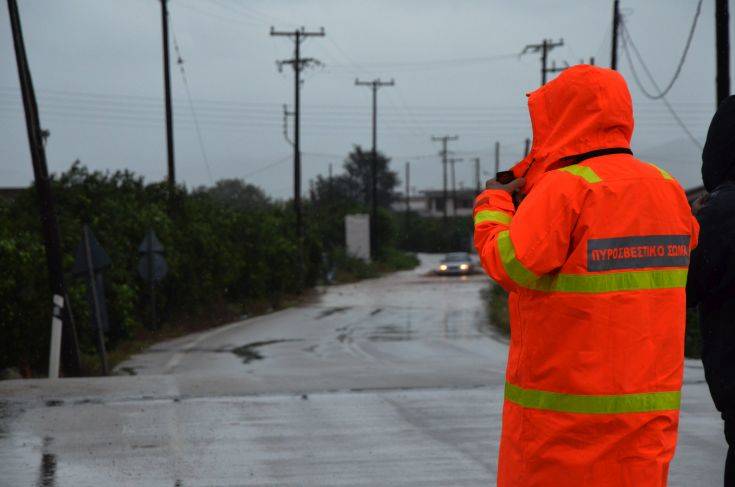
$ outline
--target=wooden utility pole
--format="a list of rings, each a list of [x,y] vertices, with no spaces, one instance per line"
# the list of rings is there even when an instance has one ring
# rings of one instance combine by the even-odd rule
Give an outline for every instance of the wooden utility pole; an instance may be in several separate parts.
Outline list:
[[[563,39],[560,39],[556,42],[548,39],[543,39],[541,43],[537,44],[532,44],[526,45],[521,54],[522,55],[528,52],[533,52],[531,53],[540,52],[541,70],[541,85],[545,85],[547,78],[547,74],[551,69],[547,68],[548,58],[548,53],[555,48],[565,45]]]
[[[455,162],[461,162],[464,160],[461,158],[449,158],[448,161],[450,165],[451,169],[451,188],[452,194],[453,212],[453,216],[457,216],[457,208],[456,189],[455,166]]]
[[[619,5],[619,0],[614,0],[613,3],[612,28],[611,49],[611,62],[610,66],[612,70],[617,70],[618,51],[618,33],[620,20]]]
[[[160,0],[161,5],[162,21],[163,59],[164,88],[165,100],[166,132],[167,152],[168,180],[169,198],[173,198],[176,183],[175,172],[174,144],[173,133],[173,116],[171,96],[169,49],[168,17],[167,0]]]
[[[294,115],[294,112],[288,110],[288,106],[285,104],[283,104],[283,136],[287,143],[293,147],[294,143],[290,138],[288,134],[288,118]]]
[[[355,79],[355,86],[367,86],[371,88],[372,92],[372,135],[371,168],[371,211],[370,236],[372,255],[377,255],[378,248],[377,235],[377,216],[378,200],[377,181],[378,177],[377,138],[377,92],[380,87],[389,86],[394,86],[395,82],[392,78],[389,82],[384,82],[379,79],[375,79],[371,81],[362,81]]]
[[[524,153],[524,159],[527,155],[528,156],[530,148],[530,142],[531,142],[529,138],[526,138],[525,140]]]
[[[729,21],[728,0],[716,0],[715,10],[716,16],[716,64],[717,68],[716,81],[716,86],[717,106],[730,95],[730,70]]]
[[[304,233],[301,202],[301,162],[300,139],[300,97],[301,75],[302,69],[310,64],[319,64],[319,61],[313,58],[302,58],[300,52],[301,44],[305,38],[317,36],[322,37],[326,34],[323,28],[315,32],[308,32],[302,27],[293,31],[277,31],[271,26],[270,35],[288,37],[294,39],[294,58],[276,62],[280,72],[285,64],[291,65],[294,71],[294,136],[293,141],[294,153],[293,157],[294,163],[294,208],[296,220],[296,230],[300,249]]]
[[[409,225],[410,211],[410,162],[406,162],[405,165],[405,226],[407,231]]]
[[[41,223],[51,292],[56,302],[60,301],[56,296],[63,299],[62,351],[61,353],[64,371],[67,376],[79,375],[80,371],[79,352],[76,334],[65,284],[62,261],[61,240],[55,209],[55,205],[50,185],[43,139],[43,132],[40,126],[38,108],[25,49],[19,13],[16,0],[7,0],[11,28],[21,91],[34,176],[34,181],[39,201]]]
[[[458,135],[450,136],[447,135],[443,136],[431,136],[432,141],[442,141],[442,150],[439,152],[442,158],[443,172],[443,219],[447,220],[447,204],[448,200],[447,175],[447,158],[448,154],[447,145],[449,141],[456,141],[459,137]]]
[[[480,163],[480,159],[481,158],[477,157],[473,159],[475,163],[475,168],[474,166],[475,172],[476,187],[476,191],[478,194],[481,190],[481,178]]]
[[[495,168],[493,177],[497,177],[496,176],[500,169],[499,170],[500,162],[500,144],[497,140],[495,143]]]

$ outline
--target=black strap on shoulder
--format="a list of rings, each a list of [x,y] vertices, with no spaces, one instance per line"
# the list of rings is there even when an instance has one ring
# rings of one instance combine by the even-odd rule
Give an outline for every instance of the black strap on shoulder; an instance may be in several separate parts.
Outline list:
[[[633,154],[632,150],[628,148],[624,148],[610,148],[595,150],[580,154],[568,157],[574,165],[588,159],[612,154]]]

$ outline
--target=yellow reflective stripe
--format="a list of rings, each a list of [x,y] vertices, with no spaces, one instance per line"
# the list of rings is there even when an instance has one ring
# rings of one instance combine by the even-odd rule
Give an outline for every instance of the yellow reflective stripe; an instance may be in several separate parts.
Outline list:
[[[558,169],[564,171],[583,178],[589,183],[597,183],[603,180],[596,174],[592,168],[585,166],[575,165],[571,165]]]
[[[688,269],[664,269],[659,270],[615,272],[596,274],[560,274],[553,276],[546,276],[537,283],[536,289],[545,291],[591,293],[597,293],[675,288],[684,288],[686,284]]]
[[[531,271],[525,268],[516,258],[514,246],[510,238],[509,231],[506,230],[499,233],[497,239],[499,252],[502,264],[506,272],[511,279],[518,284],[525,287],[529,286],[540,277]]]
[[[671,175],[671,174],[652,163],[647,163],[649,164],[658,170],[661,174],[663,178],[668,180],[672,180],[674,179]]]
[[[474,224],[476,225],[483,222],[491,222],[505,224],[510,224],[511,220],[511,216],[506,213],[499,211],[482,210],[478,212],[475,216],[474,220]]]
[[[510,237],[508,229],[498,233],[497,242],[501,262],[506,273],[519,286],[534,290],[547,292],[602,293],[611,292],[679,288],[685,288],[688,270],[684,268],[581,274],[555,274],[539,276],[525,267],[516,257],[515,249]]]
[[[591,414],[604,414],[637,413],[680,409],[681,399],[681,391],[674,391],[613,395],[585,395],[567,394],[529,389],[524,389],[510,383],[506,382],[505,387],[505,399],[524,407],[529,408],[568,413]]]

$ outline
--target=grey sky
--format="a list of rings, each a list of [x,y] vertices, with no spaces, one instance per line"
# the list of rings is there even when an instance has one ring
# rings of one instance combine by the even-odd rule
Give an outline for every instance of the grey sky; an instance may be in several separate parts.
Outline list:
[[[515,56],[526,44],[563,37],[566,45],[553,51],[549,59],[574,63],[594,55],[598,64],[609,65],[611,0],[526,1],[346,0],[310,1],[170,0],[172,31],[180,46],[213,178],[244,177],[277,197],[288,197],[291,190],[291,149],[283,139],[281,104],[293,102],[292,70],[277,71],[274,60],[292,57],[293,46],[287,38],[270,38],[268,28],[325,27],[326,37],[307,40],[302,55],[320,59],[326,66],[306,71],[303,92],[304,191],[315,174],[326,174],[330,161],[338,173],[343,158],[353,144],[370,145],[370,90],[354,86],[354,77],[395,79],[397,86],[379,91],[379,148],[393,158],[393,168],[402,174],[405,160],[412,163],[412,184],[421,189],[440,186],[442,172],[431,135],[458,134],[461,139],[450,147],[463,157],[481,156],[484,171],[490,171],[493,141],[500,140],[502,165],[506,167],[521,156],[524,138],[530,135],[524,93],[539,86],[539,55]],[[152,181],[165,177],[165,145],[162,102],[160,3],[156,0],[20,0],[20,7],[29,59],[40,104],[42,124],[51,131],[47,152],[51,171],[62,171],[76,158],[95,170],[131,169]],[[697,0],[622,1],[630,33],[661,86],[669,80],[681,53]],[[686,187],[699,182],[699,150],[673,121],[662,103],[646,100],[635,85],[621,49],[620,70],[628,80],[637,110],[634,149],[639,155],[670,169]],[[703,142],[714,107],[714,1],[706,0],[684,70],[668,98],[697,138]],[[26,185],[32,177],[5,1],[0,10],[0,186]],[[175,135],[178,178],[190,187],[210,182],[194,127],[181,75],[174,63],[171,75],[175,102]],[[466,160],[457,166],[458,178],[464,185],[474,185],[471,164]]]

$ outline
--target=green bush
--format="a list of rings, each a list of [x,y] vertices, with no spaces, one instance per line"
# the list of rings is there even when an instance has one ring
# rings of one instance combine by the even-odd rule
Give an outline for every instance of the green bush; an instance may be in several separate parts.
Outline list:
[[[344,255],[344,214],[365,209],[357,203],[346,201],[329,205],[306,204],[304,209],[306,233],[303,240],[303,267],[295,230],[294,214],[291,205],[268,200],[257,188],[232,180],[207,188],[188,191],[179,187],[170,199],[165,183],[145,184],[142,178],[126,171],[110,173],[91,172],[77,162],[69,170],[52,180],[62,241],[63,267],[69,273],[84,225],[88,224],[113,263],[104,272],[104,287],[111,331],[106,336],[108,350],[112,350],[149,328],[148,285],[137,275],[138,247],[148,229],[153,228],[164,247],[169,273],[155,289],[159,325],[168,327],[213,312],[215,307],[227,306],[235,316],[255,310],[280,307],[289,298],[316,284],[324,272],[325,253],[347,280],[378,276],[381,271],[408,268],[415,264],[414,258],[390,248],[396,237],[392,214],[381,209],[378,226],[382,243],[376,264],[367,264]],[[0,201],[0,263],[4,270],[0,283],[0,369],[19,366],[25,375],[46,371],[52,307],[47,276],[45,251],[41,237],[37,195],[31,186],[12,201]],[[96,363],[85,279],[66,278],[84,364]]]
[[[415,254],[401,251],[394,248],[385,248],[381,256],[380,263],[384,265],[389,271],[399,271],[412,269],[419,265],[419,260]]]
[[[443,253],[461,251],[470,251],[472,247],[472,239],[473,225],[471,217],[448,217],[446,221],[442,218],[422,217],[412,212],[407,215],[403,213],[396,213],[394,219],[397,229],[397,248],[418,252]]]

